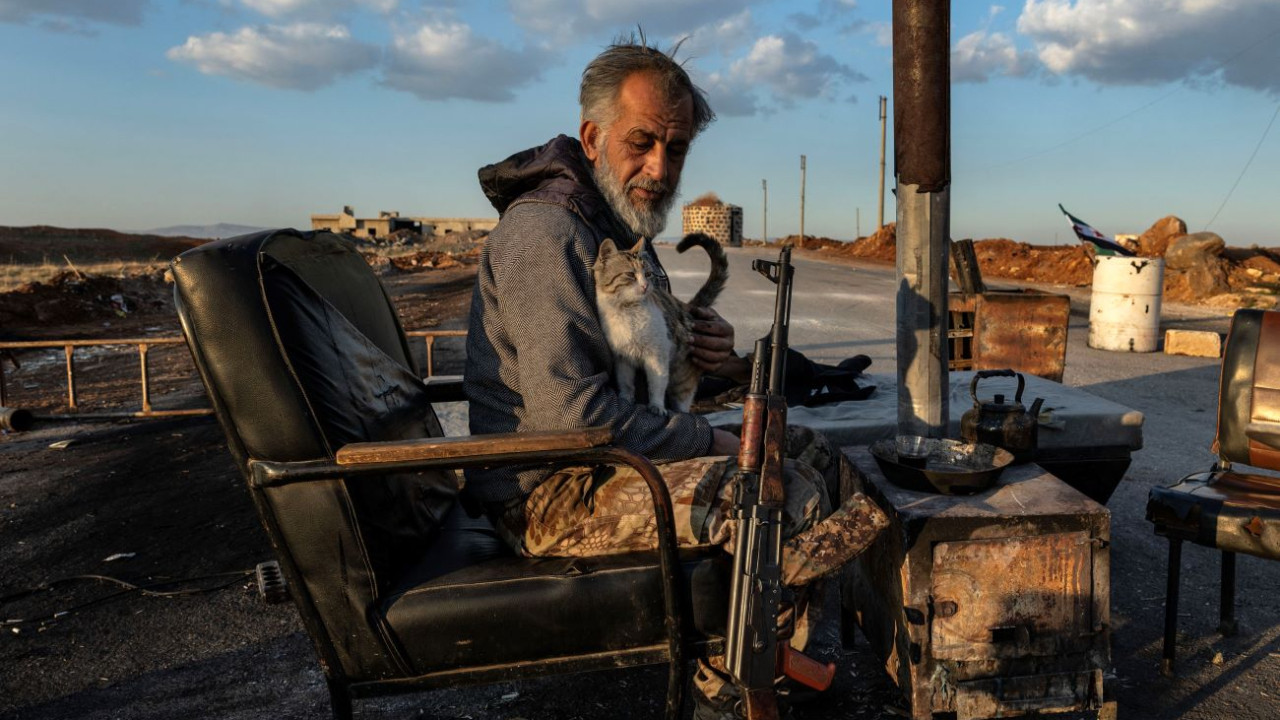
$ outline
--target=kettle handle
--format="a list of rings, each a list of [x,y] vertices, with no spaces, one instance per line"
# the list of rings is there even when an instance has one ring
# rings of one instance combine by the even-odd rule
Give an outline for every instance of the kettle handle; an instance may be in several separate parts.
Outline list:
[[[976,395],[977,385],[980,379],[995,377],[1016,377],[1017,381],[1017,387],[1014,401],[1020,404],[1025,385],[1025,380],[1022,374],[1016,372],[1011,369],[1002,369],[1000,370],[983,370],[976,372],[971,382],[970,388],[971,396],[976,406],[981,404]]]

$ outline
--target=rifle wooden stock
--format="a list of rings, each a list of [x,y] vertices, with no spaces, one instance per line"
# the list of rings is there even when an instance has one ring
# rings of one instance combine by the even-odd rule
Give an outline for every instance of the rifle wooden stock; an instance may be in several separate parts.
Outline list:
[[[783,463],[786,447],[786,424],[787,408],[784,396],[770,394],[767,403],[767,420],[764,433],[764,457],[760,473],[761,477],[759,503],[771,507],[783,508],[785,500],[783,485]]]

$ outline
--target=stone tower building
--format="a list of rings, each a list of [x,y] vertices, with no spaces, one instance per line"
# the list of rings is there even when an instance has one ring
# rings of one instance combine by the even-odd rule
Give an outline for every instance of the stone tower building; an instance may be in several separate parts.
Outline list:
[[[683,206],[682,213],[682,229],[684,234],[695,232],[705,233],[727,247],[738,247],[742,246],[743,230],[743,212],[740,206],[724,203],[713,193],[708,193]]]

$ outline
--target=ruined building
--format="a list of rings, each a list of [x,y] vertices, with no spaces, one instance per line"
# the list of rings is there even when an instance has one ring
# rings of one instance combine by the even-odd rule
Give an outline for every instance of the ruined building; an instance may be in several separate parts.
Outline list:
[[[445,234],[456,232],[490,231],[497,225],[497,218],[456,218],[402,217],[398,211],[380,211],[377,218],[356,218],[352,206],[344,206],[342,212],[337,214],[312,214],[311,219],[312,230],[326,230],[337,233],[343,233],[359,238],[375,239],[387,236],[399,230],[409,229],[424,235]]]
[[[742,246],[743,230],[743,212],[740,206],[724,203],[713,193],[707,193],[682,207],[682,230],[684,234],[695,232],[705,233],[727,247],[738,247]]]
[[[375,239],[381,237],[386,237],[398,230],[407,229],[422,232],[421,223],[412,218],[401,218],[399,212],[391,211],[381,211],[377,218],[356,218],[352,206],[344,206],[340,214],[312,214],[311,219],[313,230],[326,230],[337,233],[344,233],[354,237]]]

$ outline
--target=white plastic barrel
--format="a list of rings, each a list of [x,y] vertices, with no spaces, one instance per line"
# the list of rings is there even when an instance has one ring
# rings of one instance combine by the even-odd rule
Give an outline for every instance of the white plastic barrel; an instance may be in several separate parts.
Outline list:
[[[1129,352],[1152,352],[1158,350],[1164,263],[1163,258],[1099,256],[1094,269],[1090,310],[1089,346],[1098,349]]]

